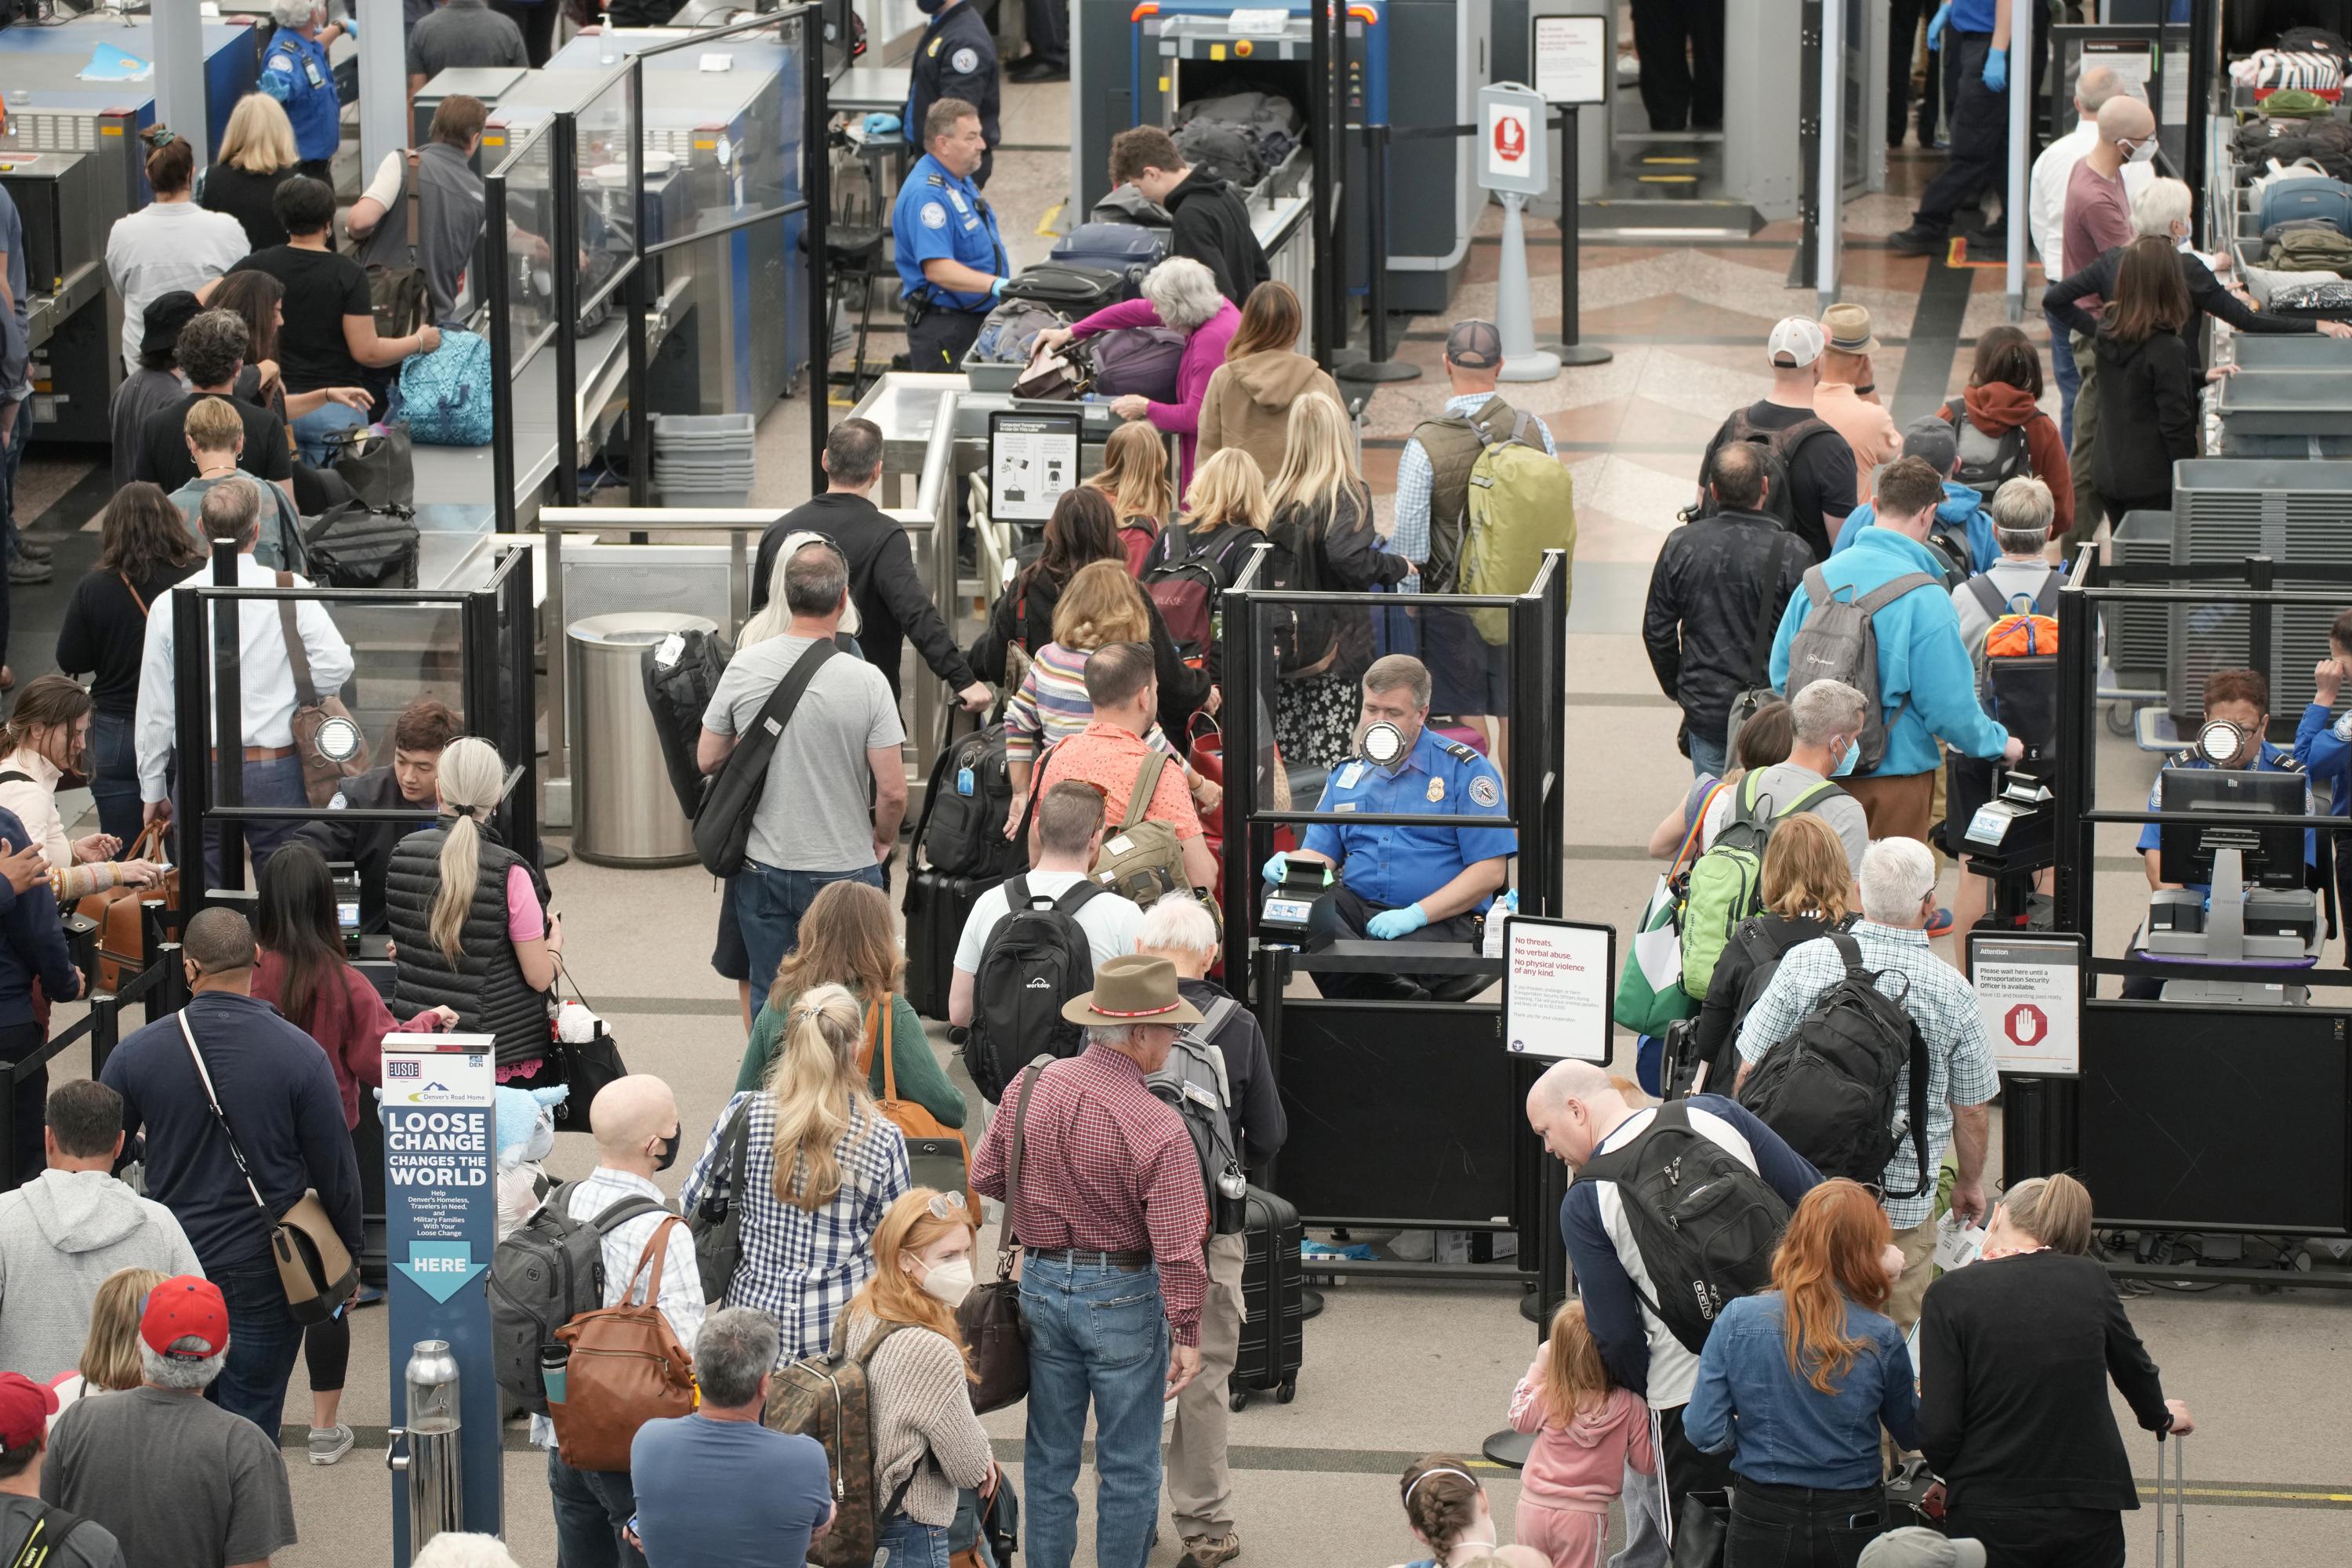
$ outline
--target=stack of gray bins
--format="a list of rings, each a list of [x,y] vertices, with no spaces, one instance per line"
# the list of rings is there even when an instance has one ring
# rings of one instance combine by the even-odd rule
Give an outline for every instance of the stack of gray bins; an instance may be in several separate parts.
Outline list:
[[[755,477],[754,416],[747,413],[708,416],[655,416],[652,421],[655,484],[667,507],[711,510],[740,508],[749,505]]]
[[[2297,565],[2352,566],[2352,464],[2336,461],[2263,461],[2210,458],[2177,463],[2169,558],[2174,564],[2235,564],[2260,554],[2276,563],[2275,588],[2327,594],[2340,605],[2352,605],[2352,586],[2296,574]],[[2187,722],[2197,716],[2206,679],[2217,669],[2244,666],[2251,661],[2250,610],[2242,603],[2166,606],[2166,685],[2173,715]],[[2297,715],[2314,698],[2313,668],[2325,654],[2336,608],[2295,605],[2272,610],[2269,678],[2273,714]],[[2119,669],[2138,657],[2139,627],[2111,626],[2110,658]]]
[[[2216,403],[2221,427],[2220,449],[2223,456],[2268,458],[2352,458],[2352,343],[2320,335],[2277,335],[2241,333],[2232,341],[2238,374],[2221,384]]]

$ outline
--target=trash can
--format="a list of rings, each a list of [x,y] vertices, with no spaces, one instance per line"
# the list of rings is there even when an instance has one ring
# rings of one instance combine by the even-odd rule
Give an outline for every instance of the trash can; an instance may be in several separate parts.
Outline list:
[[[705,617],[668,612],[624,612],[583,618],[566,627],[573,804],[572,850],[585,861],[603,865],[655,867],[688,864],[696,859],[691,827],[668,779],[655,717],[646,697],[642,669],[645,650],[668,637],[690,631],[717,632],[716,624]]]

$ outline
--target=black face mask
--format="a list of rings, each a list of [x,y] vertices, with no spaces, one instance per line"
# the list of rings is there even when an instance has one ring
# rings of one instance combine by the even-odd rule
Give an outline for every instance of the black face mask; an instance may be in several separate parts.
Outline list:
[[[682,1127],[663,1139],[661,1152],[656,1163],[656,1171],[666,1171],[673,1165],[679,1151],[682,1136]]]

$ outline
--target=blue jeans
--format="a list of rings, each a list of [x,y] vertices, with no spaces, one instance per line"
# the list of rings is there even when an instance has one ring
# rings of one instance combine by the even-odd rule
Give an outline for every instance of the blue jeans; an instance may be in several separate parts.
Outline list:
[[[2070,326],[2055,315],[2044,312],[2051,335],[2051,358],[2062,401],[2062,437],[2071,453],[2073,437],[2074,406],[2082,380],[2072,345]]]
[[[646,1559],[620,1535],[621,1530],[635,1514],[635,1500],[629,1472],[581,1471],[564,1463],[556,1449],[547,1452],[549,1487],[558,1537],[556,1568],[646,1568]]]
[[[1727,755],[1720,732],[1712,738],[1703,736],[1695,730],[1687,734],[1688,752],[1695,777],[1722,776],[1726,770]]]
[[[947,1528],[928,1525],[900,1511],[881,1532],[877,1545],[887,1549],[887,1568],[951,1568]]]
[[[1071,1568],[1076,1551],[1076,1489],[1089,1402],[1094,1409],[1097,1480],[1096,1568],[1144,1568],[1155,1534],[1161,1482],[1161,1415],[1171,1340],[1156,1267],[1129,1269],[1029,1255],[1024,1261],[1020,1297],[1030,1331],[1031,1389],[1028,1399],[1024,1457],[1026,1551],[1031,1568]]]
[[[748,977],[754,998],[764,998],[782,957],[797,950],[798,925],[819,891],[833,881],[857,880],[887,891],[886,879],[879,864],[847,871],[801,871],[777,868],[747,859],[731,884],[738,922],[748,956]]]
[[[136,763],[132,718],[99,712],[93,714],[89,743],[90,788],[100,817],[101,832],[119,837],[127,847],[142,828],[142,814]]]
[[[367,425],[366,413],[331,401],[292,421],[292,434],[299,457],[315,467],[326,466],[334,448],[329,438],[334,435]]]
[[[303,1334],[287,1304],[282,1284],[274,1265],[265,1262],[244,1269],[210,1272],[211,1280],[221,1289],[228,1312],[230,1342],[221,1373],[205,1391],[205,1397],[229,1413],[247,1418],[262,1428],[275,1445],[281,1426],[287,1386],[302,1345]]]
[[[309,804],[299,756],[290,755],[270,761],[242,763],[242,806],[304,806]],[[250,820],[242,824],[246,846],[250,853],[257,879],[270,856],[303,825],[298,819]],[[206,823],[204,838],[207,886],[223,886],[220,824]],[[185,814],[174,801],[174,820],[184,825]],[[178,854],[184,859],[187,852],[183,833]]]

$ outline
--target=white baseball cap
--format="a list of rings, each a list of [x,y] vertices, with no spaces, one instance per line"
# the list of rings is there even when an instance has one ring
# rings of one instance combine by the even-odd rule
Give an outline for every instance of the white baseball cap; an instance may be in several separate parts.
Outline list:
[[[1810,366],[1819,359],[1826,347],[1826,334],[1816,321],[1807,318],[1792,317],[1781,320],[1773,329],[1768,341],[1768,356],[1777,364],[1783,354],[1790,356],[1794,366],[1800,368]]]
[[[1883,1533],[1864,1549],[1859,1561],[1863,1568],[1985,1568],[1988,1553],[1984,1544],[1973,1540],[1948,1540],[1934,1530],[1916,1526]]]

